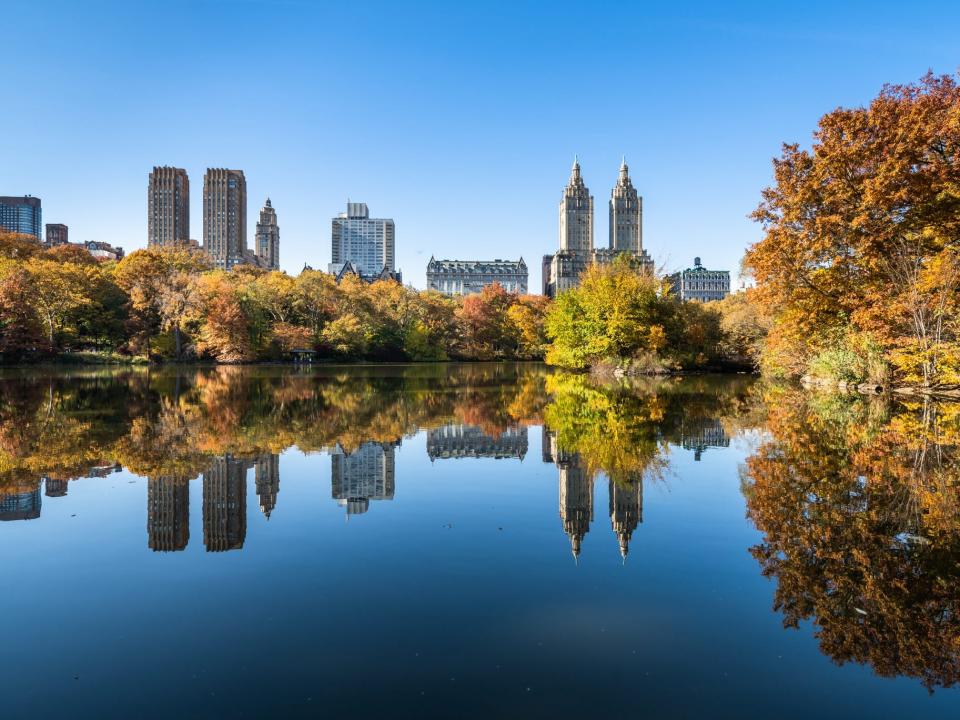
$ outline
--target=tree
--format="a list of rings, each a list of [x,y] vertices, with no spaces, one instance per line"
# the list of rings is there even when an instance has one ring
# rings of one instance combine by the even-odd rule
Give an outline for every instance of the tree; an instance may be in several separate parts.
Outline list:
[[[250,335],[249,321],[243,310],[238,290],[227,274],[222,271],[214,271],[201,276],[197,282],[197,291],[200,299],[197,305],[201,314],[199,335],[196,345],[198,352],[208,354],[219,362],[230,363],[244,362],[254,359],[254,355]]]
[[[955,351],[949,344],[957,340],[945,309],[955,303],[956,272],[949,270],[960,232],[960,90],[954,77],[926,75],[917,85],[886,86],[867,108],[837,109],[822,117],[809,151],[796,144],[783,145],[782,156],[774,161],[775,184],[763,191],[763,200],[752,216],[763,225],[764,238],[749,249],[745,264],[754,272],[758,285],[755,299],[774,320],[763,352],[790,374],[800,374],[818,353],[844,343],[848,335],[866,333],[889,354],[906,344],[918,362],[916,373],[900,368],[904,378],[931,387],[950,381],[943,361]]]
[[[544,296],[522,295],[517,300],[507,311],[507,318],[513,326],[518,342],[517,354],[523,359],[543,359],[548,342],[546,330],[546,317],[550,304],[550,299]]]
[[[18,359],[48,349],[45,339],[41,321],[28,299],[31,293],[31,280],[27,271],[11,262],[0,261],[0,353],[5,358]]]
[[[80,308],[92,302],[88,293],[87,276],[82,266],[69,263],[62,263],[36,256],[26,261],[23,266],[29,279],[25,300],[33,303],[45,327],[48,345],[52,348],[57,348],[57,333],[62,330],[67,319]]]
[[[614,263],[607,265],[593,264],[583,273],[579,287],[560,294],[548,312],[546,320],[546,332],[551,341],[546,355],[547,363],[574,368],[585,368],[604,361],[624,361],[646,354],[658,356],[671,345],[675,347],[678,339],[677,303],[663,294],[660,280],[648,273],[631,267],[625,259],[619,257]]]
[[[487,360],[507,358],[515,356],[519,340],[515,327],[509,320],[508,312],[517,299],[517,295],[509,293],[497,282],[484,287],[480,293],[468,295],[457,313],[462,343],[461,351],[465,356],[476,359]]]
[[[131,316],[134,325],[133,340],[135,346],[142,346],[149,355],[151,351],[151,340],[165,329],[173,329],[177,337],[177,347],[179,352],[180,313],[186,304],[186,290],[183,286],[189,277],[210,269],[209,259],[203,253],[191,249],[167,248],[148,248],[136,251],[127,256],[116,266],[115,273],[116,283],[130,296]]]

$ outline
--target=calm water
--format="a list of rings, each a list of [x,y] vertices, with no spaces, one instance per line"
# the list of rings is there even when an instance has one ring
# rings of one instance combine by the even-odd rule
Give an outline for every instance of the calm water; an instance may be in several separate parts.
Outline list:
[[[227,368],[149,371],[7,371],[0,375],[0,524],[3,717],[578,717],[959,717],[960,661],[960,518],[955,409],[814,396],[741,377],[705,377],[604,386],[529,364],[291,370]]]

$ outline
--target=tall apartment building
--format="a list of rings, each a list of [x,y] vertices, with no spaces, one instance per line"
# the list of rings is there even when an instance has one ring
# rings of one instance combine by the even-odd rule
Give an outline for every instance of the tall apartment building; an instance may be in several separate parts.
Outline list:
[[[43,229],[41,203],[40,197],[26,196],[0,196],[0,230],[8,232],[29,235],[33,236],[37,241],[41,241]]]
[[[527,267],[522,257],[517,261],[499,260],[483,261],[437,260],[431,257],[427,267],[427,288],[448,295],[467,295],[481,292],[483,288],[498,282],[505,290],[523,294],[527,293],[528,275]]]
[[[203,247],[217,268],[229,269],[239,264],[250,262],[246,241],[247,236],[246,229],[247,196],[245,176],[242,170],[215,168],[208,168],[204,177],[203,206]]]
[[[347,211],[332,219],[332,260],[328,270],[335,275],[339,275],[348,262],[361,278],[377,276],[386,269],[389,273],[395,273],[395,225],[392,219],[369,218],[369,209],[365,203],[347,203]]]
[[[544,294],[555,297],[559,293],[578,286],[582,272],[593,263],[611,263],[618,255],[626,254],[641,268],[652,272],[654,263],[642,246],[642,199],[632,184],[625,159],[621,163],[618,179],[611,194],[609,239],[607,248],[595,248],[593,238],[593,199],[582,178],[579,162],[575,159],[570,179],[560,203],[559,250],[552,255],[544,255],[542,265]]]
[[[616,253],[626,252],[638,256],[643,254],[642,235],[642,199],[632,184],[625,158],[623,158],[620,168],[617,182],[612,191],[609,203],[609,248]]]
[[[45,227],[45,240],[47,245],[51,247],[68,243],[68,226],[64,224],[52,224],[48,223]]]
[[[254,250],[264,266],[268,269],[274,270],[279,269],[279,230],[276,211],[272,206],[271,200],[267,198],[265,204],[260,212],[259,220],[256,226]]]
[[[700,257],[695,257],[694,262],[694,267],[685,269],[670,276],[674,294],[682,300],[705,302],[713,300],[721,300],[730,294],[730,272],[725,270],[709,270],[702,266]]]
[[[166,166],[155,166],[149,176],[148,187],[148,246],[169,247],[188,244],[190,240],[190,196],[188,175],[184,169]]]

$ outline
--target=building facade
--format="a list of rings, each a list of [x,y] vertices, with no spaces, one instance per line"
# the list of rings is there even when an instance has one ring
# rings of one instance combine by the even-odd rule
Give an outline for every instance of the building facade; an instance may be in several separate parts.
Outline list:
[[[617,256],[627,254],[639,268],[652,272],[654,263],[642,246],[642,199],[633,186],[625,159],[621,164],[617,182],[612,191],[610,203],[610,228],[607,248],[594,248],[593,231],[593,199],[583,180],[579,163],[575,158],[571,176],[560,203],[559,250],[552,255],[544,255],[542,263],[543,281],[542,290],[545,295],[554,297],[561,292],[577,287],[582,273],[592,264],[604,264],[612,262]]]
[[[190,196],[188,175],[184,169],[166,166],[155,166],[149,176],[148,187],[148,246],[168,247],[188,244],[190,240]]]
[[[217,268],[226,269],[252,261],[246,245],[247,234],[246,229],[247,195],[245,176],[242,170],[215,168],[208,168],[204,178],[203,211],[203,247]]]
[[[486,458],[502,459],[513,458],[522,460],[528,451],[528,429],[524,426],[508,427],[495,436],[489,434],[479,427],[461,424],[451,423],[427,431],[427,453],[431,461],[439,459]]]
[[[684,301],[694,301],[705,302],[715,300],[721,300],[730,294],[730,272],[725,270],[709,270],[702,266],[700,257],[695,257],[693,266],[670,276],[674,294]]]
[[[39,197],[27,196],[0,196],[0,229],[8,232],[29,235],[33,236],[37,241],[41,241],[43,231],[41,201]]]
[[[68,242],[68,226],[64,224],[51,224],[47,223],[45,227],[45,242],[50,247],[67,244]]]
[[[209,470],[203,473],[203,506],[202,511],[205,549],[209,552],[220,552],[238,549],[242,549],[245,539],[247,523],[246,508],[247,473],[253,463],[235,458],[229,454],[219,458],[215,458]]]
[[[447,295],[467,295],[481,292],[483,288],[498,282],[506,291],[525,294],[528,286],[528,269],[522,257],[517,261],[512,261],[496,259],[489,261],[435,260],[432,256],[427,267],[427,289],[437,291]]]
[[[632,184],[625,158],[623,158],[620,168],[617,182],[612,191],[609,203],[609,248],[616,253],[629,253],[635,256],[640,256],[644,254],[642,242],[642,199]]]
[[[395,473],[395,447],[400,443],[384,443],[370,441],[362,443],[353,452],[348,452],[338,445],[331,454],[331,491],[333,499],[346,509],[347,516],[368,512],[370,500],[390,500],[394,499]]]
[[[173,476],[148,477],[147,492],[147,527],[149,548],[156,552],[169,552],[186,550],[189,540],[189,477]]]
[[[124,251],[121,247],[117,247],[102,241],[85,241],[82,246],[94,257],[98,259],[120,261],[124,256]]]
[[[370,277],[380,274],[385,268],[392,273],[396,271],[395,262],[395,225],[392,219],[369,218],[369,209],[365,203],[353,203],[347,202],[347,211],[332,219],[332,248],[329,272],[337,274],[348,262],[361,277]]]
[[[259,220],[256,226],[255,241],[255,252],[267,269],[275,270],[279,269],[279,230],[276,211],[272,206],[271,200],[267,198],[265,204],[260,212]]]

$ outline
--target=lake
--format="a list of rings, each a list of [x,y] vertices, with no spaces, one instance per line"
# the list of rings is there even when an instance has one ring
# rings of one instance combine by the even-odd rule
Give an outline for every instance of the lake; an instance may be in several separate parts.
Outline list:
[[[0,548],[4,717],[596,717],[957,718],[960,714],[960,575],[960,420],[957,406],[814,394],[741,376],[701,376],[605,384],[531,363],[399,366],[16,370],[0,371]]]

